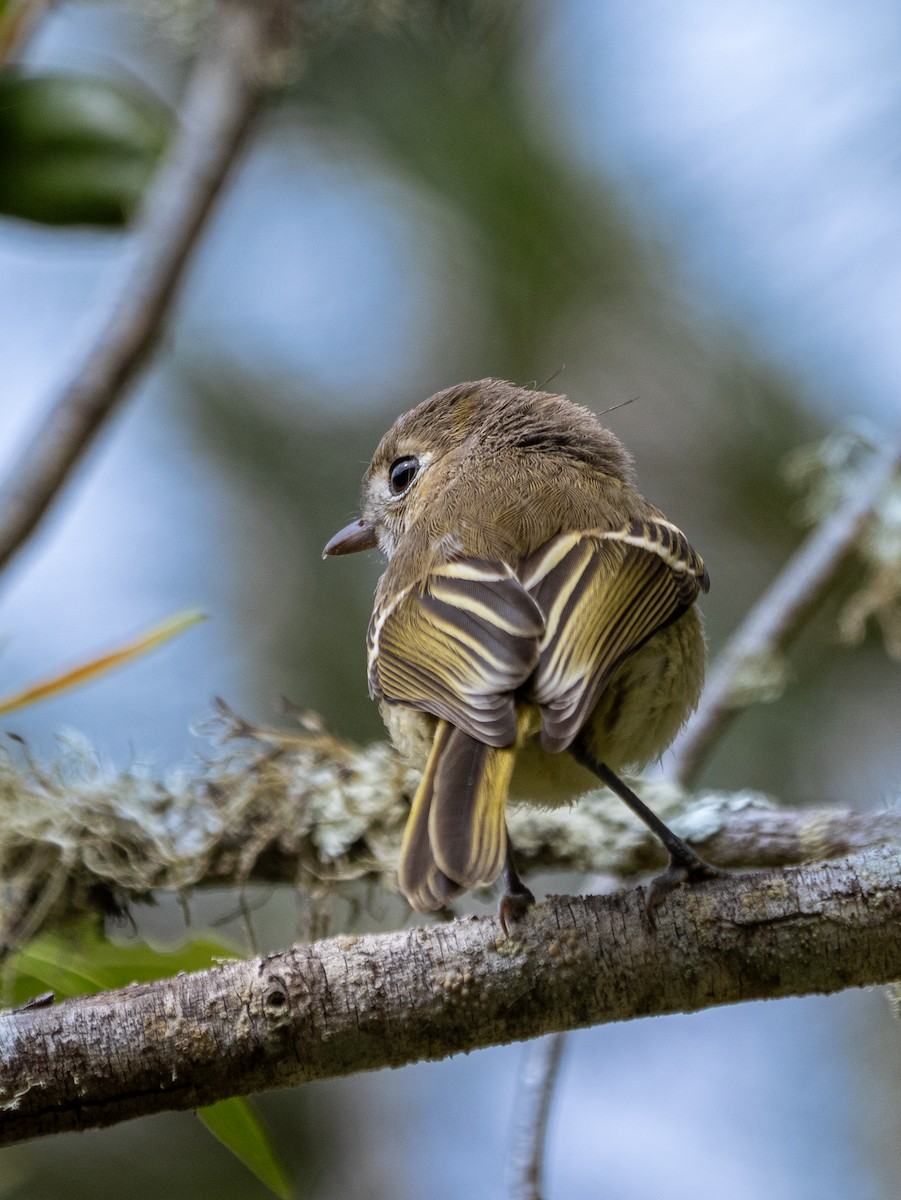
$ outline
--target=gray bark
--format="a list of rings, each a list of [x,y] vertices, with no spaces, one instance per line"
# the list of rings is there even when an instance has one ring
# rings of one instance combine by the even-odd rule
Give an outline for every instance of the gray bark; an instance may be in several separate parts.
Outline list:
[[[391,934],[336,938],[182,977],[63,1003],[0,1014],[0,1145],[50,1133],[101,1126],[166,1109],[188,1109],[226,1097],[421,1060],[582,1026],[762,998],[829,992],[901,978],[901,858],[898,850],[882,846],[844,860],[727,877],[675,892],[658,911],[655,928],[648,923],[642,889],[585,898],[554,897],[532,909],[513,937],[505,941],[494,918],[473,918]]]

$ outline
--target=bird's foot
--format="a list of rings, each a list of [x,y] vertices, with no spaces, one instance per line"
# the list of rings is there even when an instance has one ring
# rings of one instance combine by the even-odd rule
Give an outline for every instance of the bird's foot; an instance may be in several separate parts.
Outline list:
[[[534,894],[521,883],[515,890],[507,890],[501,898],[499,904],[499,918],[505,937],[510,937],[508,925],[517,923],[522,919],[528,910],[535,902]]]
[[[522,919],[527,911],[535,902],[534,895],[521,880],[516,869],[513,851],[508,832],[506,854],[503,872],[504,893],[499,901],[499,917],[505,937],[509,937],[508,923],[516,923]]]
[[[684,842],[678,854],[671,855],[667,868],[652,880],[647,890],[646,903],[646,914],[653,925],[656,909],[674,889],[684,884],[724,877],[729,873],[706,862],[689,847]]]

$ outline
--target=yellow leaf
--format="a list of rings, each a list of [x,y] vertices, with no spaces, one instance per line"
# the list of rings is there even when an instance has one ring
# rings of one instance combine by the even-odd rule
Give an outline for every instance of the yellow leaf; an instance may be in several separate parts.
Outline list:
[[[206,618],[206,614],[195,608],[181,610],[122,645],[43,681],[20,690],[0,700],[0,716],[89,682],[110,671],[123,666],[181,633]]]

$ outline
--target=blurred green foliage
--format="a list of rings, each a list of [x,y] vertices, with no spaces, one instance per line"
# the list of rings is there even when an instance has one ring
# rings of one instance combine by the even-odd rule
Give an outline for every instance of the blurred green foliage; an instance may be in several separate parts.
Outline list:
[[[140,203],[172,131],[172,114],[148,92],[83,75],[52,73],[25,74],[17,70],[0,71],[0,214],[53,225],[85,224],[115,227],[125,225]]]
[[[243,957],[240,949],[223,941],[193,937],[161,950],[141,940],[125,943],[114,942],[105,937],[100,919],[42,934],[15,952],[4,970],[4,983],[10,1002],[20,1005],[47,991],[52,991],[58,1000],[124,987],[133,983],[148,982],[183,972],[203,970],[219,962]]]
[[[283,1165],[277,1156],[266,1128],[250,1104],[242,1098],[234,1097],[198,1110],[198,1116],[205,1127],[243,1163],[273,1194],[285,1200],[293,1194],[290,1180]]]
[[[20,1005],[50,992],[56,1001],[176,976],[180,973],[202,970],[242,955],[237,946],[196,936],[162,951],[140,939],[124,944],[108,940],[99,920],[88,920],[76,926],[44,933],[16,951],[6,968],[4,983],[12,1003]],[[276,1195],[285,1198],[290,1194],[289,1180],[266,1129],[247,1100],[237,1097],[197,1110],[202,1124]]]
[[[523,379],[542,366],[538,351],[560,319],[593,298],[627,299],[649,283],[633,234],[611,195],[578,176],[537,128],[527,107],[528,83],[522,72],[523,44],[528,34],[528,16],[502,5],[497,15],[465,24],[446,12],[436,17],[421,13],[401,30],[361,32],[318,47],[293,94],[301,110],[336,130],[362,153],[370,154],[440,200],[466,229],[478,264],[478,298],[490,313],[491,327],[486,349],[493,375]]]

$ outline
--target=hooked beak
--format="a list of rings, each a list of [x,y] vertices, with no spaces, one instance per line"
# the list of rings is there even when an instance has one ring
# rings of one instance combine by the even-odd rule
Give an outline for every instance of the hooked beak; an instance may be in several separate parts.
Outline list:
[[[334,535],[323,549],[323,557],[344,555],[374,548],[378,545],[376,533],[373,526],[361,518],[351,523]]]

